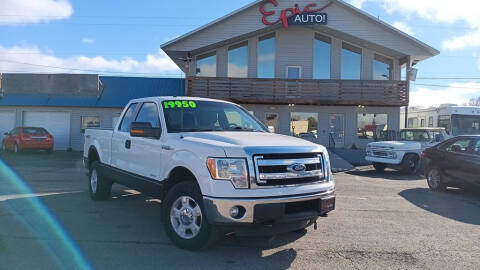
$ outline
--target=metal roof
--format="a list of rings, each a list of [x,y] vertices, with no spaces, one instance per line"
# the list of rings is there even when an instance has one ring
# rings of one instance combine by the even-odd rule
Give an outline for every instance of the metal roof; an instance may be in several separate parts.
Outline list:
[[[106,76],[99,79],[102,84],[101,89],[97,96],[76,94],[77,95],[53,94],[37,94],[11,93],[7,92],[4,96],[0,98],[0,106],[39,106],[62,107],[93,107],[122,108],[132,99],[155,96],[185,96],[185,80],[173,78],[150,78],[128,77],[112,77]]]

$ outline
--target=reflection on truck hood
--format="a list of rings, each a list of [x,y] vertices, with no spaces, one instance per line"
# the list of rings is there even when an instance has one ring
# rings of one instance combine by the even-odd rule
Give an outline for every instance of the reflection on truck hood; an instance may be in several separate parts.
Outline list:
[[[293,137],[271,133],[251,132],[198,132],[194,133],[186,133],[182,134],[185,140],[195,141],[220,146],[233,147],[231,146],[248,147],[273,147],[277,146],[282,147],[306,147],[304,146],[318,147],[318,145],[305,140]]]
[[[369,147],[381,148],[385,148],[387,149],[391,147],[395,148],[396,149],[421,149],[423,145],[419,142],[411,141],[385,141],[383,142],[376,142],[368,144]]]

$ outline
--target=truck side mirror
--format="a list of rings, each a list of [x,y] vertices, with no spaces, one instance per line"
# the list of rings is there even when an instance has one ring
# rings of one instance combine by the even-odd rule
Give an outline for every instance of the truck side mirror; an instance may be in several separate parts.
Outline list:
[[[10,134],[7,132],[2,135],[8,136]]]
[[[435,135],[435,141],[437,142],[441,142],[442,140],[442,136],[440,134],[436,134],[438,135]]]
[[[150,122],[132,122],[130,130],[130,134],[132,137],[136,137],[151,138],[159,139],[161,135],[161,128],[153,128]]]

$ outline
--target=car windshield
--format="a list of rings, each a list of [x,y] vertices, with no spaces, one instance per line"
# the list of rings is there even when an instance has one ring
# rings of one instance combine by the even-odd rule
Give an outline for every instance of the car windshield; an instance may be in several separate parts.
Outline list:
[[[171,100],[173,101],[163,101],[163,107],[168,133],[192,132],[225,131],[240,131],[263,132],[269,132],[266,128],[248,112],[236,105],[228,103],[208,101]]]
[[[424,130],[404,130],[400,132],[400,140],[403,141],[411,141],[424,142],[429,141],[429,139],[430,137],[428,132]]]
[[[41,128],[23,128],[23,133],[27,135],[46,135],[47,133],[47,131],[45,129]]]

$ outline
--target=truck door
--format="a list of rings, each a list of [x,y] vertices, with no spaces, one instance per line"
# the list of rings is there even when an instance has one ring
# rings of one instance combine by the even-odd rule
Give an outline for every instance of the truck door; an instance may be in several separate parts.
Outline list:
[[[114,132],[112,138],[112,149],[111,166],[124,171],[133,172],[136,166],[137,161],[133,160],[131,149],[132,143],[130,135],[130,130],[131,124],[134,120],[138,109],[138,103],[132,103],[128,108],[123,117],[118,127]]]
[[[142,176],[150,180],[160,180],[161,158],[161,154],[162,148],[160,144],[160,140],[156,138],[131,137],[131,145],[130,154],[132,162],[136,165],[132,167],[133,171],[132,172],[140,176]],[[161,128],[158,106],[153,102],[146,102],[141,105],[134,122],[139,122],[150,123],[153,128]]]
[[[465,165],[465,172],[467,179],[467,180],[471,186],[475,186],[480,189],[480,139],[476,139],[478,140],[473,141],[469,150],[469,154],[470,158],[467,159]]]

